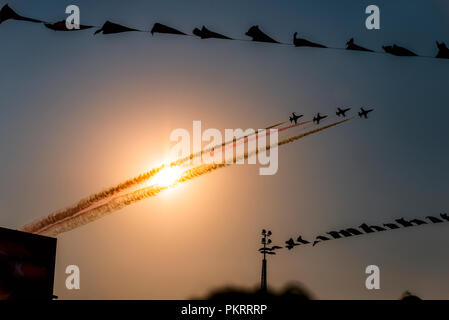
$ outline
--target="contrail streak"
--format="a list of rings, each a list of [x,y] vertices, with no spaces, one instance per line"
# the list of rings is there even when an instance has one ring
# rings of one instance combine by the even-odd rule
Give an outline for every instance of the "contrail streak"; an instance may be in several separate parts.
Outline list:
[[[32,223],[33,227],[37,227],[37,224],[41,224],[43,227],[54,222],[59,221],[85,210],[102,200],[107,199],[114,195],[116,195],[132,187],[140,184],[148,180],[166,167],[179,165],[193,159],[195,157],[201,156],[204,153],[215,149],[220,146],[218,145],[205,150],[203,150],[195,154],[192,154],[188,157],[183,158],[166,165],[162,165],[136,177],[130,179],[124,182],[83,199],[79,201],[76,205],[61,210],[50,215],[45,220],[40,220]],[[271,125],[265,128],[265,130],[276,127],[285,123],[286,121]],[[228,141],[220,145],[223,147],[236,141]],[[248,138],[248,135],[237,139],[237,141]],[[25,225],[24,230],[28,229],[30,225]]]
[[[230,166],[230,164],[210,164],[206,165],[201,165],[192,169],[186,170],[176,182],[169,186],[156,186],[154,185],[140,189],[130,193],[116,196],[104,203],[91,209],[87,210],[83,212],[79,212],[74,215],[44,226],[37,230],[34,230],[32,225],[28,225],[28,231],[24,227],[23,231],[38,233],[44,235],[48,235],[55,236],[61,233],[66,232],[101,218],[110,213],[118,210],[144,199],[152,197],[169,188],[223,167]]]
[[[66,232],[98,219],[111,212],[116,211],[141,200],[151,197],[153,197],[168,188],[185,182],[211,172],[232,165],[224,163],[222,164],[203,164],[183,172],[180,178],[170,186],[157,186],[153,185],[122,195],[108,195],[109,199],[102,199],[107,201],[91,208],[88,207],[75,211],[73,207],[55,214],[52,214],[47,217],[23,227],[22,231],[50,235],[55,235]],[[247,153],[240,157],[246,159],[252,154],[268,150],[274,147],[288,144],[310,135],[338,125],[354,118],[349,118],[295,136],[283,139],[273,146],[269,145],[262,149],[259,149],[249,154]],[[160,171],[162,167],[151,170],[146,174],[140,176],[153,175]],[[129,184],[137,178],[133,178],[120,185]],[[234,156],[234,163],[238,159]],[[113,188],[107,190],[113,190]]]
[[[193,153],[186,157],[179,159],[175,161],[170,164],[172,166],[179,165],[198,157],[200,157],[204,154],[214,151],[218,151],[219,150],[215,150],[220,147],[223,149],[230,144],[234,143],[234,147],[237,142],[241,142],[243,140],[244,144],[245,143],[247,142],[249,137],[256,136],[256,133],[248,135],[244,136],[243,136],[235,140],[226,141],[220,145],[216,145],[208,148],[209,149],[204,149],[196,153]],[[271,125],[265,128],[264,129],[264,130],[268,130],[279,126],[286,123],[288,121],[284,121],[276,124]],[[306,122],[300,123],[299,124],[278,129],[281,131],[294,127],[310,122],[310,121]]]

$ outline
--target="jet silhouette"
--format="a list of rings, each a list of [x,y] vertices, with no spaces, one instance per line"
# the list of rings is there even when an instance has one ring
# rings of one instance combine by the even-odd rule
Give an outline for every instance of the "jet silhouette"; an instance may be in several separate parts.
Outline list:
[[[398,46],[395,44],[392,46],[384,46],[382,47],[386,53],[388,53],[397,56],[417,56],[417,54],[403,47]]]
[[[316,43],[310,41],[302,38],[297,38],[297,32],[295,32],[293,36],[293,44],[297,47],[310,47],[323,48],[327,48],[326,46]]]
[[[299,115],[299,116],[294,113],[296,112],[293,112],[291,117],[289,117],[291,123],[295,122],[293,123],[297,124],[297,120],[302,117],[303,117],[303,115]]]
[[[155,33],[157,33],[174,34],[179,35],[186,35],[186,34],[178,30],[167,26],[159,23],[155,23],[151,31],[152,36]]]
[[[337,110],[336,115],[340,117],[341,116],[346,117],[346,112],[350,110],[351,108],[342,109],[338,107]]]
[[[322,120],[328,117],[327,115],[323,115],[323,116],[319,113],[313,118],[313,122],[316,122],[316,124],[319,124],[321,120]]]
[[[80,25],[79,24],[79,29],[67,29],[66,24],[66,20],[62,20],[52,24],[50,23],[44,23],[45,26],[50,29],[56,31],[75,31],[88,29],[93,27],[94,26]]]
[[[362,51],[369,52],[374,52],[374,51],[360,46],[354,43],[354,38],[352,38],[345,44],[347,45],[346,48],[348,50]]]
[[[366,120],[368,117],[368,113],[372,112],[375,109],[371,109],[367,110],[363,109],[363,107],[359,109],[361,110],[358,114],[361,119],[363,115],[363,118],[364,116]]]
[[[4,5],[0,11],[0,24],[9,19],[16,20],[32,22],[37,23],[41,23],[42,21],[35,19],[21,16],[11,9],[7,3],[6,5]]]
[[[124,26],[115,23],[109,22],[111,21],[106,21],[101,28],[94,32],[96,33],[93,34],[97,34],[101,32],[104,34],[112,34],[124,32],[137,31],[141,31],[136,29],[135,29]]]
[[[232,40],[232,38],[230,38],[224,35],[211,31],[204,26],[203,25],[201,31],[199,28],[195,28],[192,33],[202,39],[207,39],[211,38],[224,39]]]
[[[261,31],[257,25],[253,26],[244,34],[252,38],[252,41],[262,42],[275,43],[279,43],[279,42],[273,39]]]
[[[449,50],[444,42],[438,43],[440,42],[436,41],[437,46],[439,50],[437,55],[436,58],[442,58],[449,59]]]

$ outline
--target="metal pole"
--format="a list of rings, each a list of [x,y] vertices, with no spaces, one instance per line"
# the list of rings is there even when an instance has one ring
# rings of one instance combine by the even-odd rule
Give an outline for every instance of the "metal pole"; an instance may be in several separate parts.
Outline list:
[[[262,292],[266,292],[267,290],[267,272],[266,253],[266,248],[267,236],[268,235],[264,234],[263,243],[264,247],[263,254],[262,266],[261,283],[261,290]]]

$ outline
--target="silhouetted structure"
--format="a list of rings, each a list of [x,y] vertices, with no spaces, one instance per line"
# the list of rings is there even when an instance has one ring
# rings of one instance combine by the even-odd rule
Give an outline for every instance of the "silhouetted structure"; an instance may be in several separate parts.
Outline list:
[[[263,254],[262,266],[261,279],[261,291],[266,292],[267,290],[267,273],[266,256],[266,252],[267,252],[266,248],[266,244],[270,244],[272,240],[268,238],[271,236],[271,231],[266,232],[265,228],[264,230],[263,228],[262,233],[263,237],[261,241],[263,245],[263,250],[261,251]]]
[[[257,25],[253,26],[244,34],[252,38],[252,41],[262,42],[273,43],[279,43],[279,42],[273,39],[261,31]]]
[[[444,42],[438,43],[440,42],[436,41],[436,44],[439,50],[437,56],[436,54],[436,58],[442,58],[449,59],[449,50]]]
[[[76,31],[88,29],[93,28],[93,26],[81,25],[79,25],[79,29],[68,29],[66,26],[66,20],[62,20],[52,24],[50,23],[44,23],[45,26],[50,29],[56,31]]]
[[[260,289],[263,293],[267,291],[267,266],[266,255],[276,255],[275,250],[282,249],[282,247],[278,246],[274,246],[270,247],[266,245],[271,245],[272,241],[270,238],[272,234],[271,230],[267,232],[264,228],[261,233],[263,237],[262,236],[261,242],[264,246],[261,248],[259,248],[259,252],[264,255],[263,256],[262,264],[261,283]]]
[[[53,296],[54,271],[55,265],[56,249],[57,239],[0,227],[0,300],[51,300]]]
[[[383,50],[387,53],[397,56],[416,56],[418,55],[408,49],[398,46],[395,44],[392,46],[382,46]]]
[[[224,39],[231,40],[233,39],[226,36],[212,31],[208,29],[204,26],[202,26],[202,29],[196,28],[194,29],[192,33],[202,39],[211,39],[209,38]]]
[[[136,31],[141,31],[136,29],[131,28],[121,25],[108,21],[106,21],[101,28],[94,32],[96,33],[93,34],[97,34],[101,32],[104,34],[112,34],[125,32]]]
[[[43,21],[27,17],[24,17],[18,14],[13,10],[10,8],[8,4],[5,4],[0,11],[0,24],[7,20],[11,20],[9,19],[16,20],[27,21],[29,22],[40,23]]]
[[[186,35],[186,34],[178,30],[173,28],[159,23],[155,23],[151,31],[151,34],[154,35],[154,33],[174,34],[179,35]]]
[[[326,46],[316,43],[310,41],[302,38],[298,38],[297,35],[299,33],[295,32],[293,35],[293,44],[297,47],[310,47],[323,48],[327,48]]]
[[[361,51],[368,52],[374,52],[374,51],[363,47],[358,45],[354,43],[354,38],[351,38],[346,44],[346,49],[349,50]]]

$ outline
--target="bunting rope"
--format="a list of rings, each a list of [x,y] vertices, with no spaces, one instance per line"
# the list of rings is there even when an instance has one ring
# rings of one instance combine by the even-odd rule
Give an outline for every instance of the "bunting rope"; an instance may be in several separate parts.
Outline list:
[[[346,228],[338,231],[334,230],[325,233],[325,235],[317,235],[312,242],[304,239],[300,234],[296,240],[291,238],[285,242],[287,250],[291,250],[296,246],[310,245],[314,246],[320,243],[332,240],[364,235],[374,233],[384,232],[389,230],[402,229],[417,226],[438,224],[446,222],[449,222],[449,215],[446,213],[440,213],[439,217],[431,216],[426,216],[425,219],[417,219],[407,220],[403,218],[395,219],[394,223],[385,223],[381,226],[371,225],[364,223],[357,227]]]
[[[276,245],[271,247],[267,246],[258,249],[259,252],[263,254],[275,255],[277,250],[287,248],[289,251],[293,249],[297,246],[310,246],[315,247],[318,243],[326,242],[333,240],[365,235],[369,234],[382,232],[390,230],[402,229],[412,227],[426,225],[431,225],[445,223],[449,223],[449,215],[446,213],[440,213],[438,217],[432,216],[427,216],[423,219],[417,219],[407,220],[403,218],[395,219],[393,223],[385,223],[380,226],[376,225],[370,225],[364,223],[357,227],[344,228],[338,231],[334,229],[334,230],[316,236],[313,240],[309,241],[300,234],[295,241],[292,237],[285,242],[285,247]]]
[[[106,35],[127,32],[144,32],[153,34],[156,33],[195,37],[202,39],[219,39],[232,41],[259,42],[294,47],[309,47],[313,48],[335,50],[356,51],[366,53],[386,55],[391,55],[401,57],[414,57],[436,59],[449,59],[449,49],[444,42],[440,42],[436,41],[438,52],[435,56],[420,55],[408,49],[395,44],[382,47],[384,51],[377,51],[363,47],[355,43],[353,37],[348,41],[345,48],[333,47],[313,42],[309,40],[297,37],[298,33],[293,33],[293,43],[286,43],[277,41],[261,31],[257,25],[253,26],[244,34],[252,39],[244,39],[232,38],[227,36],[210,30],[203,25],[201,29],[195,28],[192,32],[192,34],[188,34],[174,28],[159,23],[155,23],[151,30],[143,30],[132,28],[108,21],[105,22],[102,27],[90,25],[79,25],[79,29],[68,29],[66,25],[66,21],[62,20],[54,23],[23,16],[17,13],[6,4],[0,11],[0,24],[8,20],[13,20],[24,21],[43,24],[48,28],[55,31],[79,31],[94,28],[100,28],[94,32],[94,35],[101,33]]]

